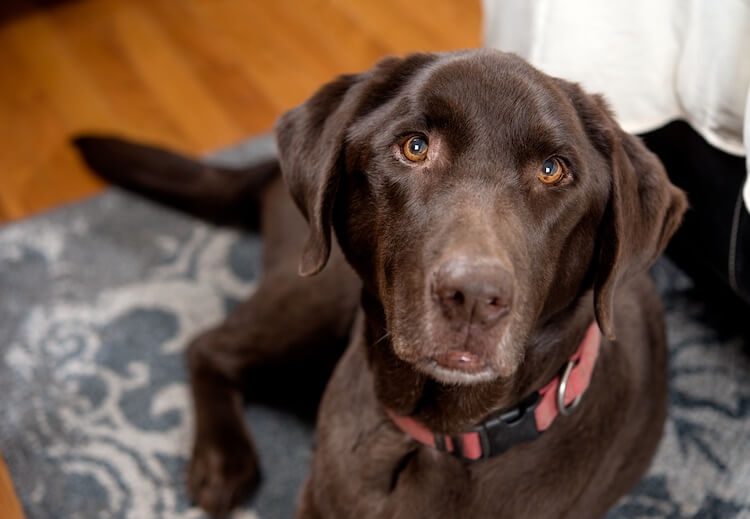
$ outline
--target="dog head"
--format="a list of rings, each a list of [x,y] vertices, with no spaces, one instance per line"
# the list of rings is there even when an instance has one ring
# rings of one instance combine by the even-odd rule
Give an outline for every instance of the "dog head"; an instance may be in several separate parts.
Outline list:
[[[670,183],[660,163],[637,139],[621,131],[600,97],[585,94],[577,85],[545,75],[513,55],[483,50],[444,54],[421,54],[387,59],[362,74],[342,76],[320,89],[309,101],[283,115],[276,127],[281,167],[293,197],[309,223],[310,233],[302,254],[300,273],[312,276],[324,267],[330,252],[332,227],[348,260],[363,280],[365,292],[381,305],[391,347],[396,356],[439,382],[469,384],[513,376],[523,360],[531,332],[574,305],[593,288],[596,318],[605,334],[614,336],[612,306],[618,283],[651,264],[678,226],[687,201]]]

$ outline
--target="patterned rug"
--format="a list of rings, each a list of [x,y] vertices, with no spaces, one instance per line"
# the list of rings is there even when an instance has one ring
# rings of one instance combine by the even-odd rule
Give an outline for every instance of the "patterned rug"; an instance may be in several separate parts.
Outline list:
[[[0,229],[0,453],[5,456],[28,518],[203,518],[203,513],[188,504],[183,485],[193,422],[182,355],[186,342],[198,331],[221,320],[231,306],[252,292],[258,272],[260,237],[221,230],[114,190],[96,198]],[[750,356],[741,336],[722,320],[726,316],[695,298],[690,280],[664,259],[653,270],[667,307],[671,354],[671,407],[664,437],[652,469],[637,488],[609,516],[614,519],[642,517],[715,518],[750,517]],[[255,405],[247,410],[262,457],[264,479],[258,495],[234,515],[238,518],[289,518],[309,461],[312,425],[278,409]],[[218,155],[222,162],[243,163],[270,152],[268,140],[256,140]]]

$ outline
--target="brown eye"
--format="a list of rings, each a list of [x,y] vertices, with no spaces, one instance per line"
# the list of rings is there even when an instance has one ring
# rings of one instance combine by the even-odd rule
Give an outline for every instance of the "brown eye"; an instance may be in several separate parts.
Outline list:
[[[402,152],[406,159],[413,162],[420,162],[426,159],[428,148],[428,143],[426,138],[420,135],[416,135],[407,139],[402,146]]]
[[[556,157],[545,160],[537,174],[537,178],[542,182],[548,185],[553,185],[559,183],[565,176],[565,165],[562,160]]]

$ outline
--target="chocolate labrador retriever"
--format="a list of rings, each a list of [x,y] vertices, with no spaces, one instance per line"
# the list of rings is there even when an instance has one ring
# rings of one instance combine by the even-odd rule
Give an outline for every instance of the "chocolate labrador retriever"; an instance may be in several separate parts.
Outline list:
[[[577,85],[542,74],[515,56],[487,50],[387,58],[365,73],[342,76],[321,88],[310,100],[283,115],[277,124],[278,160],[239,172],[212,168],[164,151],[108,138],[82,138],[75,141],[90,165],[111,180],[207,217],[244,219],[257,208],[265,242],[262,281],[250,300],[239,306],[224,323],[193,340],[187,355],[198,427],[188,479],[190,495],[210,514],[224,515],[252,490],[258,478],[257,456],[243,417],[240,387],[264,366],[338,355],[337,343],[348,335],[351,341],[333,371],[319,408],[314,459],[299,505],[299,518],[600,517],[641,477],[655,451],[665,418],[665,331],[659,300],[646,272],[679,224],[687,203],[682,193],[670,184],[660,162],[636,139],[620,129],[600,97],[585,94]]]

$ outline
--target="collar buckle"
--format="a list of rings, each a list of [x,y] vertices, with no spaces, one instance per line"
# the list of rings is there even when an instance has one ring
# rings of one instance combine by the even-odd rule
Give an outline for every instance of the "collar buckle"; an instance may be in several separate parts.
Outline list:
[[[540,434],[537,428],[534,412],[541,399],[539,392],[534,392],[512,409],[491,417],[471,431],[478,433],[482,449],[482,460],[501,454],[517,444],[531,441],[537,438]]]

